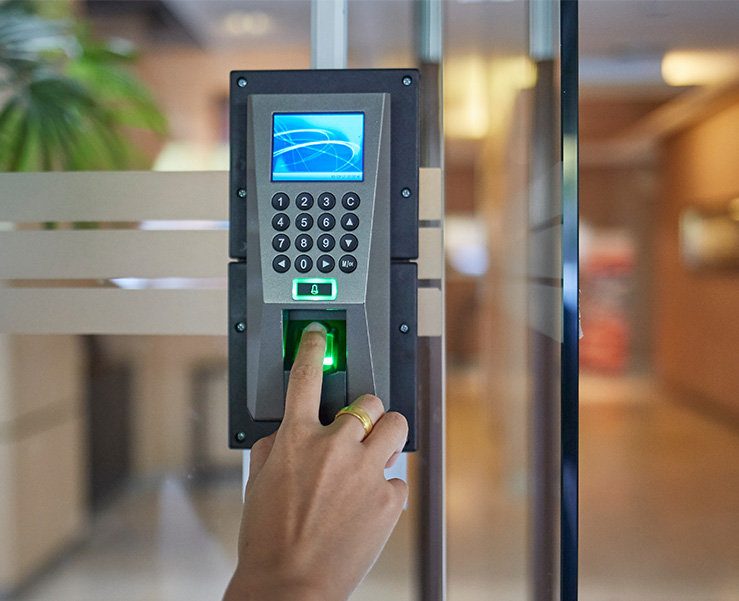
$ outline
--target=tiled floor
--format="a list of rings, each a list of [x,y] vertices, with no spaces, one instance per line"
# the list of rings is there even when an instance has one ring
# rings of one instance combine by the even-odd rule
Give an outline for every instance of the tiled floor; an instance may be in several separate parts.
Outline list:
[[[581,416],[581,599],[592,601],[739,601],[739,432],[669,401],[643,383],[613,386],[615,397],[599,393],[610,383],[590,379],[584,386]],[[234,563],[236,535],[240,513],[240,484],[234,480],[217,482],[206,486],[188,487],[172,478],[151,489],[133,491],[95,520],[89,540],[20,596],[25,601],[199,601],[220,598]],[[448,428],[449,594],[450,601],[527,600],[525,473],[519,473],[521,463],[507,453],[505,417],[493,407],[480,414],[480,391],[474,374],[451,373]],[[405,512],[383,556],[352,600],[415,600],[413,510]],[[588,401],[589,389],[598,402]]]

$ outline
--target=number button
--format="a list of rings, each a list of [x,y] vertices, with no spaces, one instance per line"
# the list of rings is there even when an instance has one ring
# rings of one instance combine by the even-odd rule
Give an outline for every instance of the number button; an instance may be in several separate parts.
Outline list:
[[[272,265],[274,270],[279,273],[284,273],[288,271],[290,267],[290,260],[287,256],[283,255],[277,255],[273,260]]]
[[[319,250],[326,252],[330,251],[334,248],[335,244],[335,239],[329,234],[323,234],[318,238],[317,243]]]
[[[335,196],[329,192],[325,192],[320,194],[317,201],[318,206],[323,210],[328,210],[332,209],[335,205],[336,201]]]
[[[311,215],[307,214],[301,214],[296,220],[296,225],[298,229],[302,231],[306,231],[310,229],[313,225],[313,219]]]
[[[345,194],[342,198],[342,206],[347,210],[355,210],[359,206],[360,202],[359,196],[356,193],[350,192]]]
[[[283,252],[289,249],[290,245],[290,239],[287,235],[283,234],[278,234],[273,238],[272,243],[273,249],[279,252]]]
[[[290,200],[288,194],[281,192],[274,194],[271,202],[274,209],[280,211],[284,211],[289,205]]]
[[[278,213],[273,217],[272,221],[272,225],[275,230],[280,231],[284,231],[289,227],[290,223],[290,219],[286,214],[282,213]]]
[[[347,252],[351,252],[355,250],[358,245],[358,241],[357,237],[351,234],[347,234],[342,236],[340,240],[340,245],[343,250]]]
[[[351,255],[345,255],[340,258],[339,262],[339,266],[342,272],[349,273],[353,272],[357,268],[357,263],[356,258]]]
[[[302,273],[306,273],[312,268],[313,264],[312,260],[309,256],[305,255],[299,255],[295,261],[295,266],[298,271]]]
[[[329,255],[321,255],[317,261],[317,266],[319,270],[323,273],[327,273],[331,272],[334,268],[335,264],[334,259]]]
[[[306,234],[300,234],[296,239],[295,244],[297,249],[302,252],[307,252],[312,248],[313,244],[313,240],[310,235]]]
[[[298,194],[296,200],[296,204],[300,210],[306,210],[310,209],[313,205],[314,200],[312,194],[305,192]]]
[[[359,218],[354,213],[348,213],[343,215],[341,219],[341,224],[344,230],[353,231],[358,227],[359,223]]]
[[[318,225],[321,230],[325,231],[329,231],[333,229],[336,222],[335,218],[332,214],[328,213],[324,213],[319,216],[318,221]]]

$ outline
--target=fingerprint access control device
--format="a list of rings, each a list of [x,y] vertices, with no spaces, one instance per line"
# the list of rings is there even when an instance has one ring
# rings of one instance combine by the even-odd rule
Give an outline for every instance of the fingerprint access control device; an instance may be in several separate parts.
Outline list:
[[[229,445],[234,448],[250,448],[255,441],[277,429],[283,417],[287,384],[304,327],[316,320],[327,329],[319,419],[329,424],[338,411],[364,393],[376,394],[387,409],[403,413],[410,424],[406,451],[417,449],[417,260],[418,254],[419,83],[417,70],[386,70],[237,71],[230,75],[230,243],[229,288]]]

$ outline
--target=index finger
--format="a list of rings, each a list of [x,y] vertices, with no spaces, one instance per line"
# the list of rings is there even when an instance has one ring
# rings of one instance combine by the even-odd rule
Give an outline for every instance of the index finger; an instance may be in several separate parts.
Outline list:
[[[286,396],[284,421],[305,422],[318,422],[320,400],[323,372],[323,362],[326,345],[326,330],[320,323],[314,322],[306,327],[303,332],[296,357],[290,372]]]

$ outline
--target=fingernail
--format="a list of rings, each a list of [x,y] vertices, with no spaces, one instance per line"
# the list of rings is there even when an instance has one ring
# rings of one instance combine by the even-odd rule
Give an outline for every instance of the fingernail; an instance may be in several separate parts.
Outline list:
[[[325,337],[326,333],[326,329],[321,323],[317,322],[312,322],[304,329],[304,333],[309,332],[321,332]]]

